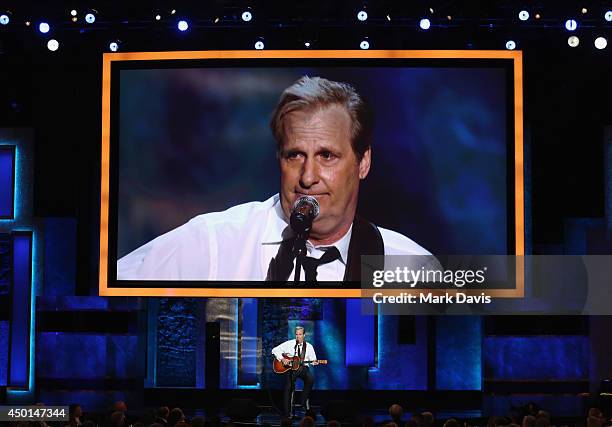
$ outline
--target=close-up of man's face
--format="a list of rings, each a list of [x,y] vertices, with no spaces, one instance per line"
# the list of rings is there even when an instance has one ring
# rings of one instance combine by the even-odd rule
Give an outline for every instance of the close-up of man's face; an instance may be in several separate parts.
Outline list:
[[[368,148],[360,162],[352,147],[351,140],[351,119],[346,109],[339,105],[332,105],[317,109],[291,111],[284,119],[284,140],[279,155],[281,178],[281,201],[284,213],[289,218],[291,209],[296,199],[304,195],[315,196],[320,205],[320,214],[314,221],[310,236],[314,240],[332,243],[342,237],[353,221],[358,199],[359,182],[367,176],[370,166],[370,152]]]
[[[295,332],[295,338],[298,343],[302,343],[304,340],[304,338],[305,334],[303,329],[296,329]]]

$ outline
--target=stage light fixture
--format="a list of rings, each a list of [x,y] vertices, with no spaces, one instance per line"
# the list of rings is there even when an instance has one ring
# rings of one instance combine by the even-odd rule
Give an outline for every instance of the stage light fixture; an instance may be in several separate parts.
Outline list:
[[[595,47],[600,50],[602,50],[606,48],[607,46],[607,39],[604,37],[597,37],[594,42]]]
[[[576,36],[570,36],[568,39],[568,45],[573,48],[578,46],[580,41],[578,37]]]
[[[247,10],[242,13],[241,17],[244,22],[248,22],[252,20],[253,16],[251,12],[248,10]]]
[[[604,19],[609,22],[612,22],[612,10],[607,10],[604,15]]]
[[[452,16],[451,15],[447,15],[447,20],[450,21],[452,20]]]
[[[261,50],[265,49],[265,45],[263,37],[259,37],[256,42],[255,41],[254,48],[257,50]]]
[[[310,48],[311,47],[311,43],[309,41],[305,41],[307,42],[304,42],[304,45],[306,48]]]
[[[160,21],[161,20],[161,16],[162,15],[158,14],[155,16],[155,20],[157,21]]]
[[[429,10],[431,14],[434,14],[434,9],[430,7]]]
[[[365,50],[369,49],[370,45],[368,39],[367,41],[367,38],[360,42],[360,49]]]
[[[0,24],[3,25],[8,25],[10,21],[9,13],[2,13],[0,16]]]
[[[535,19],[540,19],[541,17],[542,16],[538,13],[535,14]]]
[[[30,21],[26,21],[25,24],[25,25],[29,27],[31,24],[31,22]]]
[[[390,23],[391,19],[391,18],[389,14],[388,15],[387,13],[386,18]]]
[[[170,13],[172,14],[170,15],[175,15],[176,13],[176,9],[172,9]]]
[[[112,52],[117,52],[119,49],[120,42],[117,40],[113,41],[109,44],[109,50]]]
[[[77,10],[73,9],[70,11],[70,15],[74,17],[75,16],[77,16]]]
[[[357,19],[362,22],[366,21],[368,18],[368,13],[364,10],[360,10],[357,14]]]
[[[44,22],[41,22],[38,27],[40,32],[44,34],[48,33],[50,31],[50,27],[48,23]]]
[[[51,51],[53,52],[58,50],[59,46],[59,42],[58,41],[54,39],[50,39],[47,43],[47,48]]]
[[[74,17],[71,18],[71,21],[76,23],[78,19],[75,15]]]
[[[180,20],[177,25],[177,27],[180,31],[184,32],[185,31],[189,28],[188,22],[184,20]]]
[[[565,23],[565,28],[569,31],[574,31],[577,29],[578,25],[575,19],[567,19]]]
[[[519,19],[522,21],[526,21],[528,20],[530,16],[528,11],[524,10],[523,10],[519,12]]]
[[[420,28],[424,30],[428,30],[430,28],[431,24],[430,20],[426,18],[424,18],[420,20],[419,23]]]
[[[507,50],[514,50],[516,47],[516,43],[512,40],[508,40],[505,45]]]
[[[584,6],[581,10],[582,15],[583,14],[586,14],[588,11],[589,10],[585,7]]]

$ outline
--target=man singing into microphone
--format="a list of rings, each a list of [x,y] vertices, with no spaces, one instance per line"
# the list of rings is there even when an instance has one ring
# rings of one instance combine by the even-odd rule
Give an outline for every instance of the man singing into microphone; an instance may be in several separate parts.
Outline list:
[[[360,255],[431,255],[426,249],[399,233],[376,226],[356,215],[360,181],[367,177],[371,164],[371,120],[364,101],[352,86],[318,77],[302,77],[283,92],[271,119],[271,129],[276,141],[280,173],[280,193],[263,202],[253,202],[235,206],[225,211],[200,215],[178,228],[160,236],[117,261],[117,276],[119,280],[139,279],[152,280],[266,280],[293,281],[295,272],[295,232],[289,224],[296,201],[305,196],[315,198],[319,212],[312,222],[306,242],[300,278],[309,282],[360,280]]]

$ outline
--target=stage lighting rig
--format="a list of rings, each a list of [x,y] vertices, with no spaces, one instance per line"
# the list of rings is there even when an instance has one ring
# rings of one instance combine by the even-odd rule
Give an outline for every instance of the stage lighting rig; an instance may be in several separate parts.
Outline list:
[[[516,47],[516,42],[512,40],[508,40],[505,45],[507,50],[514,50]]]
[[[530,15],[528,11],[526,10],[521,10],[518,15],[520,20],[522,21],[526,21],[529,19]]]
[[[357,13],[357,18],[360,22],[364,22],[367,21],[368,17],[368,14],[366,10],[364,8]]]
[[[245,22],[249,22],[252,20],[253,16],[252,11],[251,13],[250,8],[246,10],[241,14],[241,19]]]
[[[119,50],[121,42],[120,40],[113,40],[113,41],[109,43],[109,50],[112,52],[116,52]]]
[[[602,50],[606,48],[607,46],[607,39],[604,37],[597,37],[594,42],[595,47],[599,50]]]
[[[47,46],[48,50],[54,52],[58,50],[59,46],[59,42],[55,39],[51,39],[47,42]]]
[[[186,31],[189,27],[189,25],[187,21],[185,20],[180,20],[177,24],[177,26],[178,30],[182,32]]]
[[[0,14],[0,24],[3,25],[8,25],[10,21],[10,17],[11,13],[9,12],[3,12],[1,13]]]
[[[41,22],[38,27],[39,31],[44,34],[48,33],[50,30],[50,25],[46,22]]]
[[[424,18],[419,21],[419,27],[423,30],[428,30],[431,26],[431,22],[428,18]]]
[[[85,16],[85,20],[88,24],[92,24],[95,23],[97,13],[94,11],[89,11]]]
[[[567,19],[565,23],[565,27],[567,31],[575,31],[578,27],[577,21],[573,19]]]
[[[365,37],[360,43],[360,49],[364,50],[368,50],[370,46],[370,44],[367,37]]]
[[[580,42],[579,38],[577,36],[573,35],[568,38],[568,45],[573,48],[578,46]]]
[[[254,48],[257,50],[261,50],[265,49],[264,37],[258,37],[254,45]]]

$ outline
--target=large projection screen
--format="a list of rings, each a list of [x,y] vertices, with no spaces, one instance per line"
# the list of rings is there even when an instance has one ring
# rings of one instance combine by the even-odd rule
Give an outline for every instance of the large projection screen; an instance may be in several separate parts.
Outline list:
[[[270,129],[270,118],[282,92],[304,75],[350,84],[368,102],[374,118],[371,168],[359,189],[358,214],[376,225],[405,235],[435,255],[524,255],[523,111],[522,52],[515,51],[224,51],[107,53],[103,58],[99,294],[105,296],[299,297],[360,297],[360,282],[335,282],[297,287],[259,277],[226,277],[220,273],[198,278],[177,270],[176,275],[142,276],[125,273],[129,254],[148,248],[148,243],[177,229],[192,240],[184,226],[202,218],[231,218],[233,207],[253,202],[270,202],[279,191],[280,173],[275,140]],[[206,248],[184,255],[194,263],[208,262]],[[248,258],[237,243],[234,256],[238,264]],[[513,290],[499,290],[497,296],[520,296]],[[166,260],[164,252],[159,256],[160,270]]]

